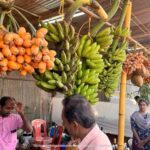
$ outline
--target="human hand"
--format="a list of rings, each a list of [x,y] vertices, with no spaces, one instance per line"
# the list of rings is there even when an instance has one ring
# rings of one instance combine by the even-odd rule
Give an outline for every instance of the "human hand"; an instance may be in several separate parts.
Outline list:
[[[138,147],[142,150],[144,150],[145,141],[143,140],[139,140],[138,143]]]
[[[68,145],[77,145],[82,141],[79,139],[72,139],[74,140],[70,140],[68,143]]]
[[[74,139],[70,141],[69,141],[67,145],[66,150],[78,150],[77,145],[82,141],[79,139]]]
[[[16,102],[16,110],[19,114],[23,114],[23,104],[19,102]]]

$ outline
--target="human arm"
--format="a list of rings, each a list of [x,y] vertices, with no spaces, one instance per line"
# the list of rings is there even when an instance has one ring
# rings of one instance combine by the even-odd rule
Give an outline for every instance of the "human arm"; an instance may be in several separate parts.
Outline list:
[[[26,131],[27,132],[32,132],[32,127],[28,120],[26,118],[24,114],[23,107],[22,103],[18,103],[20,102],[16,103],[16,110],[20,116],[23,122],[23,124],[22,129]]]
[[[145,144],[150,141],[150,134],[145,140],[143,140],[144,145]]]
[[[144,144],[145,144],[143,140],[141,140],[136,130],[136,124],[134,120],[134,118],[133,120],[131,116],[131,128],[133,133],[133,137],[137,140],[138,144],[138,147],[144,150]]]

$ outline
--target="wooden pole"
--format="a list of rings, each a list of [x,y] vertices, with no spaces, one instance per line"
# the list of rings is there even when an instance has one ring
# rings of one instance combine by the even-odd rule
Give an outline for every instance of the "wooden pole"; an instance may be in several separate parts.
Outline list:
[[[126,90],[126,81],[127,75],[123,70],[121,76],[120,90],[120,94],[119,107],[119,120],[118,125],[119,123],[118,134],[118,150],[123,150],[124,148],[124,137],[125,121],[125,106]]]

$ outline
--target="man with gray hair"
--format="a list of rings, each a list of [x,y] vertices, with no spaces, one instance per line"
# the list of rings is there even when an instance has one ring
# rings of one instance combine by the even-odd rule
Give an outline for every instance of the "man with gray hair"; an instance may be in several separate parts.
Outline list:
[[[78,95],[72,95],[74,96],[67,97],[63,100],[63,104],[62,117],[64,127],[68,130],[69,134],[75,139],[80,139],[80,142],[78,146],[78,150],[112,150],[112,147],[110,142],[107,136],[101,131],[96,123],[93,111],[92,110],[91,106],[87,100],[82,96]]]

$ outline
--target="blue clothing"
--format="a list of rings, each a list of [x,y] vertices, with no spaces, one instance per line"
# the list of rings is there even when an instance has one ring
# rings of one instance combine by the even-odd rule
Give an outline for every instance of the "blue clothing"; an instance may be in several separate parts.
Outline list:
[[[131,127],[133,130],[134,128],[137,133],[140,139],[143,140],[147,138],[150,134],[150,128],[146,129],[140,128],[132,117],[131,118]],[[132,150],[140,150],[142,149],[138,148],[138,143],[135,137],[133,137]],[[150,150],[150,141],[148,142],[144,145],[144,150]]]

